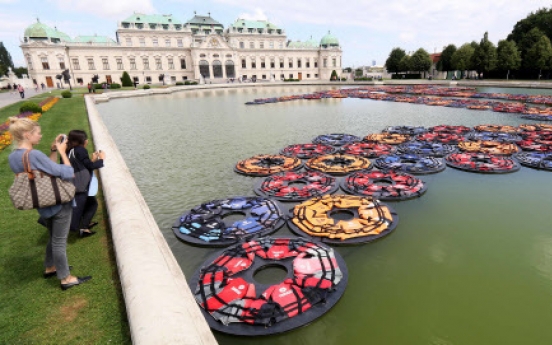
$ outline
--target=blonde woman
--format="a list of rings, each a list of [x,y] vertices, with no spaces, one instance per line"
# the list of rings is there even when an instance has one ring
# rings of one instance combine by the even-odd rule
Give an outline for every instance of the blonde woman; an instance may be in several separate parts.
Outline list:
[[[9,166],[15,174],[24,172],[22,160],[23,154],[30,149],[29,158],[32,170],[39,170],[64,180],[69,180],[73,178],[74,172],[66,153],[66,136],[59,134],[52,144],[49,157],[37,150],[32,148],[40,142],[42,135],[40,126],[35,122],[27,118],[11,117],[9,130],[16,144],[16,149],[9,155]],[[43,274],[44,278],[56,276],[60,281],[62,290],[66,290],[72,287],[86,282],[92,278],[91,276],[77,277],[70,274],[66,251],[67,242],[72,212],[72,206],[70,202],[61,205],[57,205],[38,209],[38,213],[45,223],[50,235],[46,250],[44,265],[45,269]],[[58,159],[59,152],[63,164],[56,163]]]

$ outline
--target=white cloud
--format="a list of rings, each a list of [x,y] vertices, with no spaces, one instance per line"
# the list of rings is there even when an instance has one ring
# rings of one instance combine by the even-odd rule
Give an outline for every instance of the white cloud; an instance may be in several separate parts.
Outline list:
[[[152,0],[48,0],[48,1],[57,5],[59,9],[74,12],[80,12],[92,14],[104,18],[119,20],[128,16],[135,12],[148,13],[146,14],[156,13],[156,11],[151,1]]]
[[[258,8],[255,8],[253,14],[249,13],[241,13],[238,17],[238,18],[248,20],[268,20],[268,18],[262,9]]]

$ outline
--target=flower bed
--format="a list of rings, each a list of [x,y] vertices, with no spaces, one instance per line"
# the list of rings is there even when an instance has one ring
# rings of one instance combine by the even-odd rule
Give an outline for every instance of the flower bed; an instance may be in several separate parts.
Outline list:
[[[0,152],[12,143],[12,137],[10,132],[8,131],[9,127],[9,120],[8,120],[1,124],[0,125]],[[54,105],[58,102],[59,98],[55,97],[50,97],[39,103],[39,105],[42,109],[43,113],[47,111]],[[24,112],[17,115],[15,115],[19,118],[26,117],[36,122],[39,120],[42,115],[41,113]]]

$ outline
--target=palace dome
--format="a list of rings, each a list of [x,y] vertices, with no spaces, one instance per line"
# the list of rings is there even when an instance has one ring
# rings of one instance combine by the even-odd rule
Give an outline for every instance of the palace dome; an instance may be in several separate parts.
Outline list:
[[[329,31],[328,30],[328,34],[327,34],[321,39],[320,44],[323,48],[332,47],[339,47],[339,42],[337,38],[335,36],[331,35]]]

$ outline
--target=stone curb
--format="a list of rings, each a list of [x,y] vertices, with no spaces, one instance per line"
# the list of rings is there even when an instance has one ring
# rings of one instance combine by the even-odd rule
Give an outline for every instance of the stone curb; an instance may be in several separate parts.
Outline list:
[[[114,249],[128,317],[133,344],[180,344],[193,345],[202,344],[209,345],[217,343],[195,300],[182,271],[163,236],[116,145],[101,118],[92,97],[85,97],[91,130],[94,140],[95,146],[106,152],[105,167],[99,170],[101,176],[102,186],[111,225]]]

